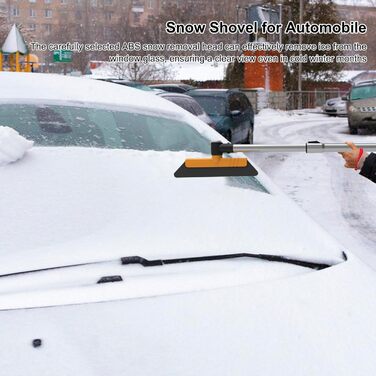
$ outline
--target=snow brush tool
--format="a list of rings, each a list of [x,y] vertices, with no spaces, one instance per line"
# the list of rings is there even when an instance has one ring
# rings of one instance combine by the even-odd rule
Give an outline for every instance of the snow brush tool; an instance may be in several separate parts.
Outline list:
[[[246,144],[242,145],[218,142],[211,143],[211,158],[197,159],[187,159],[181,167],[173,174],[176,178],[199,177],[217,177],[240,176],[255,176],[259,173],[249,162],[247,158],[223,158],[223,153],[252,152],[299,152],[312,153],[335,152],[345,152],[351,150],[347,144],[333,143],[323,143],[316,141],[312,141],[305,144],[281,145],[262,145]],[[366,144],[357,144],[357,147],[362,148],[366,151],[376,151],[376,144],[368,143]]]
[[[211,158],[197,159],[187,159],[181,167],[176,171],[174,175],[176,178],[189,177],[215,177],[238,176],[256,176],[258,173],[256,169],[250,164],[247,158],[223,158],[223,153],[233,153],[236,145],[228,144],[224,144],[221,142],[213,142],[211,145],[211,152],[212,156]]]

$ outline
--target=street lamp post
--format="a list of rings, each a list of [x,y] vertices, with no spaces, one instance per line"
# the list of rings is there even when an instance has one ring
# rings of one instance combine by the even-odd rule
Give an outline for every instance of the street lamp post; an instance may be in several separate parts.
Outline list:
[[[302,64],[301,60],[302,56],[302,52],[300,49],[299,54],[298,75],[298,108],[302,110]],[[300,0],[299,19],[299,23],[302,24],[303,22],[304,2],[304,0]],[[299,34],[299,45],[302,45],[302,34]]]

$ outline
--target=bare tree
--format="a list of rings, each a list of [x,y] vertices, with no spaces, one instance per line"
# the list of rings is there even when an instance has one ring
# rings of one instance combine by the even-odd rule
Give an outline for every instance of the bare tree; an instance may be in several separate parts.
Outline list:
[[[174,78],[175,72],[171,64],[161,63],[110,63],[109,68],[110,74],[115,76],[119,79],[125,79],[133,81],[142,82],[154,80],[169,80]]]
[[[362,51],[358,52],[354,51],[347,51],[342,54],[349,55],[359,54],[367,56],[368,62],[366,63],[350,63],[346,64],[346,69],[358,69],[362,70],[371,69],[375,69],[376,54],[376,50],[373,46],[376,36],[376,0],[367,0],[363,2],[349,0],[345,6],[338,6],[338,10],[342,19],[349,21],[356,20],[366,24],[368,28],[367,34],[345,34],[341,35],[341,43],[346,43],[351,44],[358,43],[368,45],[367,51]]]
[[[9,31],[9,25],[7,21],[7,14],[4,12],[0,12],[0,48],[4,41]]]

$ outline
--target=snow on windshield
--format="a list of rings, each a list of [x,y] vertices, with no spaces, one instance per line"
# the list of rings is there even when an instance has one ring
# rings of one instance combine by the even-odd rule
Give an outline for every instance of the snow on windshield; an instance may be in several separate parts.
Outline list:
[[[18,132],[11,128],[3,126],[0,126],[0,166],[2,166],[16,161],[22,158],[29,149],[33,146],[33,142],[28,140],[20,135]]]

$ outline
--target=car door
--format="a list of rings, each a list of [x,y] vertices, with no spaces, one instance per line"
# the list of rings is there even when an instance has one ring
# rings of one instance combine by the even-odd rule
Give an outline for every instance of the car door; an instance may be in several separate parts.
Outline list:
[[[254,126],[254,111],[252,105],[247,97],[244,93],[240,93],[240,94],[242,105],[244,109],[244,113],[246,118],[246,128],[245,126],[246,137],[248,137],[250,127],[253,128]]]

